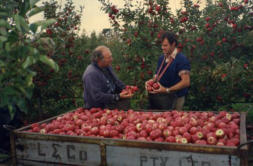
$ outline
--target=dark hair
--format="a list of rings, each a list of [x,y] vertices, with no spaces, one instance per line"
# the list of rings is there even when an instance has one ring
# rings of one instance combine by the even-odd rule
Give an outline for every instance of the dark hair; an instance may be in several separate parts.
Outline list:
[[[161,41],[162,43],[166,38],[168,40],[170,44],[173,44],[175,41],[175,46],[177,46],[178,45],[177,38],[175,34],[171,32],[165,32],[162,34]]]

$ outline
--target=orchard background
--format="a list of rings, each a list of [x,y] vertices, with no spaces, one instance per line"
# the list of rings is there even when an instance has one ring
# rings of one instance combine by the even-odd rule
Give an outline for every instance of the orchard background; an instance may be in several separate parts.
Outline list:
[[[47,1],[40,7],[36,5],[39,0],[18,1],[14,0],[1,0],[0,5],[0,95],[0,110],[8,110],[13,119],[17,111],[24,112],[24,119],[29,122],[37,121],[83,106],[82,73],[90,62],[90,53],[97,46],[103,44],[111,48],[114,60],[113,66],[119,78],[129,85],[137,85],[140,89],[131,101],[131,108],[136,109],[147,109],[147,94],[144,88],[144,82],[153,76],[158,58],[161,53],[160,38],[163,32],[169,30],[177,34],[179,43],[178,47],[187,57],[191,63],[191,85],[185,105],[184,110],[216,111],[220,110],[237,111],[248,111],[248,121],[253,122],[253,1],[244,0],[236,1],[221,0],[214,2],[207,0],[204,8],[200,9],[199,5],[190,0],[182,0],[182,7],[174,15],[169,6],[169,0],[141,0],[137,1],[125,0],[124,8],[119,8],[109,1],[98,0],[103,5],[102,10],[107,13],[113,28],[103,30],[99,35],[92,33],[89,37],[86,33],[79,34],[82,12],[85,8],[76,6],[69,0],[61,7],[56,0]],[[44,20],[29,24],[29,17],[44,11]]]

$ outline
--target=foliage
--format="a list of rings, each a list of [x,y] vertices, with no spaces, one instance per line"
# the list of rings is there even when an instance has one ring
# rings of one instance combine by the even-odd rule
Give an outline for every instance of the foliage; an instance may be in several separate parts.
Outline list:
[[[37,63],[46,64],[58,72],[58,65],[50,58],[44,54],[44,48],[40,48],[41,42],[45,44],[54,44],[50,37],[41,37],[40,35],[47,26],[55,22],[55,19],[50,19],[33,23],[28,23],[29,17],[30,17],[44,10],[43,7],[36,6],[37,0],[18,1],[12,0],[4,0],[0,2],[0,13],[1,17],[0,22],[0,95],[0,108],[8,108],[12,118],[14,115],[16,110],[19,109],[24,112],[28,112],[27,103],[32,97],[34,85],[32,80],[37,73],[30,67]]]
[[[104,29],[100,35],[93,33],[89,36],[85,34],[78,35],[81,22],[81,16],[84,8],[80,6],[80,10],[76,10],[72,0],[67,0],[63,7],[55,0],[44,2],[42,8],[36,5],[37,0],[22,1],[8,0],[1,0],[0,5],[0,58],[0,107],[8,107],[13,117],[16,107],[29,114],[31,119],[43,119],[75,108],[83,105],[82,73],[90,62],[89,57],[92,50],[97,46],[103,44],[111,48],[114,60],[113,65],[121,80],[130,85],[137,85],[140,89],[131,102],[133,109],[147,108],[147,94],[144,88],[144,82],[155,74],[156,65],[158,57],[161,53],[160,38],[163,32],[169,30],[177,34],[179,43],[178,47],[187,57],[191,63],[191,85],[186,104],[184,109],[193,110],[221,110],[226,109],[248,111],[251,116],[253,97],[253,81],[252,77],[253,71],[253,26],[252,1],[235,1],[221,0],[214,3],[207,1],[204,8],[200,9],[198,3],[194,4],[192,0],[182,0],[183,7],[173,14],[169,6],[169,1],[163,0],[145,0],[133,1],[125,0],[124,8],[118,8],[109,1],[99,0],[103,6],[103,10],[107,13],[114,29]],[[30,17],[41,12],[44,11],[45,20],[32,23],[28,21]]]
[[[43,3],[45,9],[44,14],[44,19],[53,19],[57,21],[54,24],[50,25],[42,35],[43,36],[52,38],[55,46],[55,50],[49,50],[45,53],[57,63],[59,67],[59,72],[54,72],[56,71],[40,64],[34,65],[33,68],[38,74],[36,76],[33,81],[35,84],[34,92],[29,107],[31,118],[39,119],[46,118],[43,116],[50,116],[58,114],[62,112],[66,109],[69,109],[76,106],[76,98],[78,101],[81,95],[80,92],[81,87],[80,82],[80,76],[83,63],[85,58],[82,52],[77,51],[77,48],[80,47],[80,43],[76,41],[78,31],[80,23],[81,15],[83,8],[81,7],[79,11],[76,12],[72,0],[67,1],[62,9],[55,0],[51,0],[51,1]],[[47,45],[46,47],[51,47],[51,45]]]
[[[47,36],[52,38],[55,44],[55,48],[54,52],[47,52],[47,55],[56,61],[59,66],[59,72],[57,72],[39,64],[33,67],[38,73],[34,80],[36,86],[35,87],[34,92],[30,106],[31,119],[42,119],[59,114],[72,109],[83,106],[83,98],[82,75],[85,69],[90,62],[90,52],[98,45],[108,42],[103,35],[97,37],[95,33],[92,33],[90,37],[84,34],[78,36],[79,28],[80,30],[81,17],[84,7],[81,6],[78,11],[71,0],[69,0],[62,6],[58,5],[57,1],[51,0],[44,3],[44,7],[47,9],[44,14],[45,19],[53,18],[57,20],[56,24],[49,26],[43,36]]]
[[[162,0],[126,1],[123,8],[118,8],[109,1],[99,0],[103,6],[103,10],[107,13],[114,29],[118,33],[123,45],[121,52],[124,58],[123,63],[118,64],[121,70],[118,73],[122,76],[128,73],[127,81],[133,84],[137,84],[141,91],[135,101],[137,107],[145,107],[146,96],[144,91],[144,81],[152,77],[154,73],[158,57],[161,53],[160,46],[160,38],[163,32],[168,30],[174,32],[178,37],[179,44],[178,47],[187,56],[191,63],[192,68],[191,73],[191,85],[185,109],[196,110],[217,110],[221,108],[231,109],[233,103],[252,103],[253,99],[252,72],[253,72],[252,33],[253,26],[252,9],[253,1],[243,1],[233,2],[225,0],[221,0],[214,3],[208,0],[205,7],[201,10],[197,2],[195,5],[192,0],[186,0],[182,1],[182,8],[178,10],[174,16],[169,7],[169,1]]]

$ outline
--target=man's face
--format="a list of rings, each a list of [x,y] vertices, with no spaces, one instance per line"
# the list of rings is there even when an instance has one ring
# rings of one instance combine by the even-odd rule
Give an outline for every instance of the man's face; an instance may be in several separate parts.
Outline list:
[[[172,44],[169,43],[168,39],[165,38],[162,42],[162,50],[164,55],[169,55],[174,51],[175,47],[175,42]]]
[[[103,67],[107,67],[112,65],[112,60],[113,60],[112,56],[111,51],[106,49],[106,50],[103,51],[103,55],[104,57],[101,61],[102,68]]]

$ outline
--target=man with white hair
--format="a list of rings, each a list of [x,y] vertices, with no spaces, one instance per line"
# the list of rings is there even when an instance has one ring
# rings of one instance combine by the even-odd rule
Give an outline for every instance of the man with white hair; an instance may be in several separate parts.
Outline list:
[[[125,84],[117,78],[117,77],[113,71],[111,65],[113,60],[112,55],[112,54],[109,48],[105,46],[99,46],[92,52],[91,59],[91,64],[87,66],[82,78],[84,91],[84,107],[88,109],[95,107],[105,108],[109,106],[116,103],[121,99],[127,98],[131,98],[132,94],[127,93],[123,91],[121,91],[125,88]]]

